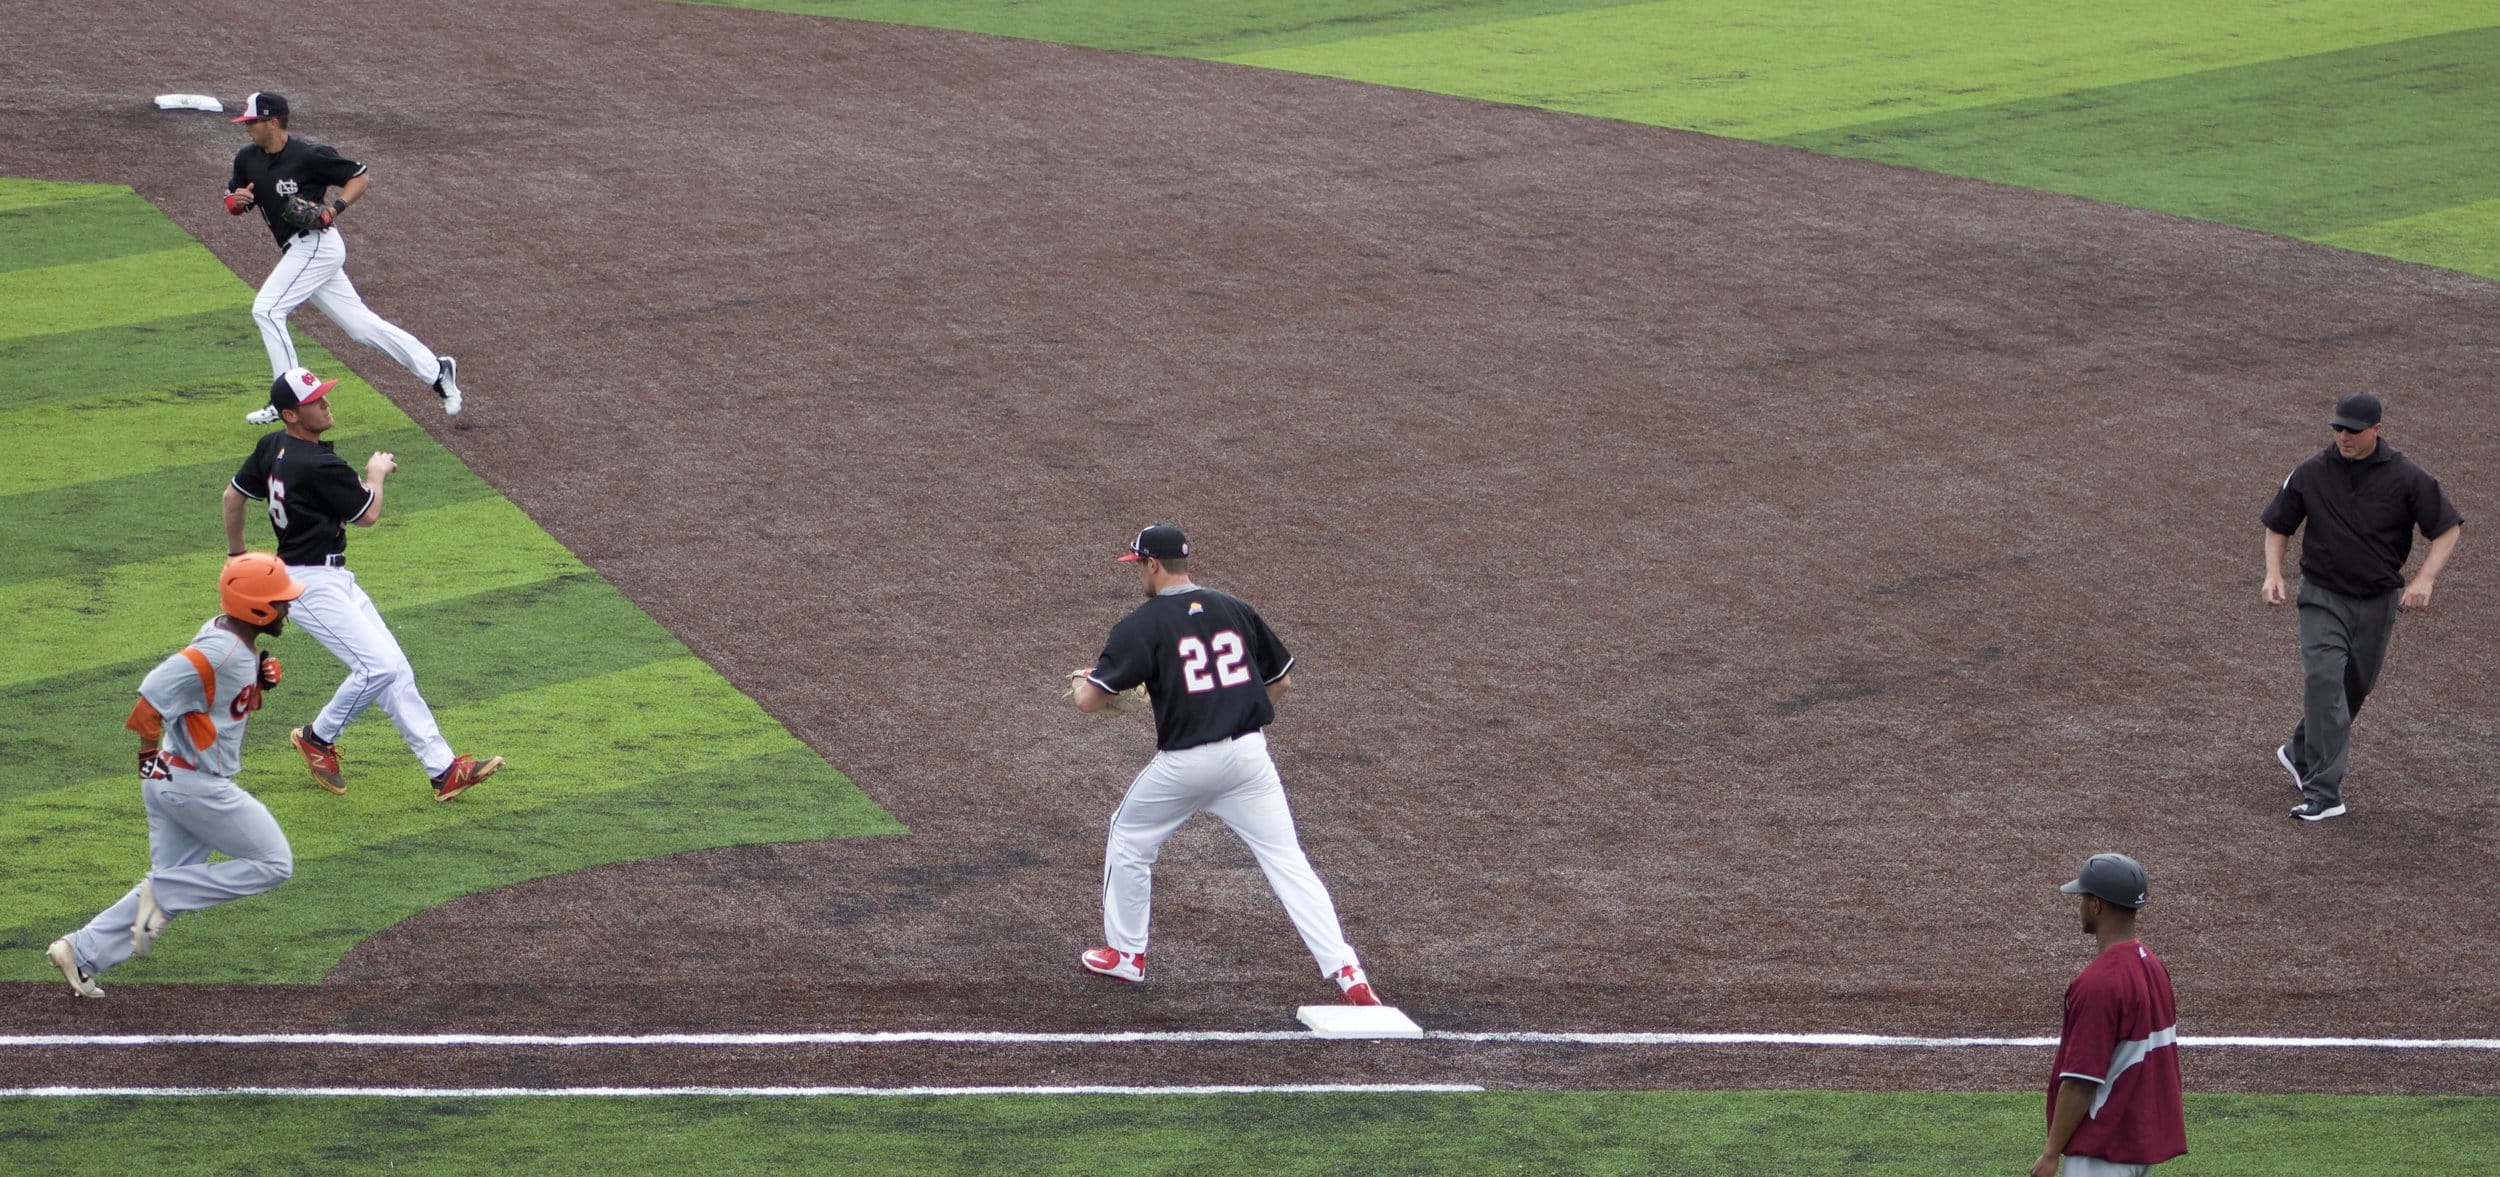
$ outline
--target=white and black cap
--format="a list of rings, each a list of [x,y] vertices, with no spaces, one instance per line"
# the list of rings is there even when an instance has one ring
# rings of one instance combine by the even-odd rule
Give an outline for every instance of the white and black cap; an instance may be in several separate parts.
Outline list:
[[[245,101],[241,114],[229,121],[233,123],[250,123],[269,118],[287,116],[289,112],[287,100],[282,94],[271,92],[254,92]]]
[[[1140,563],[1149,558],[1164,560],[1184,558],[1190,554],[1190,546],[1184,534],[1179,528],[1170,525],[1156,524],[1142,529],[1132,541],[1128,552],[1117,558],[1122,562]]]
[[[300,367],[291,369],[272,381],[270,404],[280,410],[294,409],[304,404],[322,399],[339,381],[333,379],[325,381],[309,370]]]

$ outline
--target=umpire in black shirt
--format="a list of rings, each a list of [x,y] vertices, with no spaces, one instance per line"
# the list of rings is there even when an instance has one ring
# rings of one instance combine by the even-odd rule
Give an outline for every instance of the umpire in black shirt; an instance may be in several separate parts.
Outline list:
[[[2342,793],[2351,723],[2377,681],[2398,610],[2427,608],[2437,576],[2452,556],[2461,534],[2463,519],[2433,476],[2380,440],[2381,402],[2368,392],[2342,396],[2330,421],[2335,443],[2294,468],[2263,513],[2265,570],[2262,597],[2275,607],[2289,600],[2281,568],[2290,537],[2305,524],[2297,599],[2304,677],[2302,719],[2276,756],[2304,797],[2292,816],[2318,822],[2347,812]],[[2409,583],[2402,575],[2416,528],[2431,541],[2426,560]]]

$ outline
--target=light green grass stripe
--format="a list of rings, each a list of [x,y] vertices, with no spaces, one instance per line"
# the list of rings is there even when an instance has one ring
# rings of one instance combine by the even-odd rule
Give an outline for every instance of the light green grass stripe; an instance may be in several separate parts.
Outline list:
[[[687,656],[687,649],[594,573],[585,571],[554,579],[392,611],[385,617],[415,668],[420,689],[435,705],[491,706],[498,697]],[[37,679],[0,690],[0,804],[21,795],[58,789],[65,780],[114,777],[130,759],[136,738],[119,726],[138,682],[163,653],[131,661]],[[254,721],[246,749],[245,780],[283,779],[303,771],[285,739],[286,730],[311,720],[345,677],[345,666],[297,629],[261,644],[286,666],[285,681]],[[401,747],[385,717],[370,712],[351,728],[346,744],[352,758],[375,766],[394,762],[380,754]],[[178,621],[169,624],[164,653],[169,654],[190,632]],[[447,731],[456,740],[471,733]]]
[[[129,189],[113,189],[89,198],[16,209],[0,209],[0,273],[196,247],[193,239]]]
[[[653,779],[781,753],[807,751],[790,734],[691,655],[456,706],[436,706],[436,718],[458,751],[509,755],[506,770],[454,804],[432,803],[425,776],[383,716],[370,712],[342,743],[349,793],[337,797],[312,786],[300,763],[237,779],[265,803],[288,835],[301,874],[317,878],[323,860],[367,856],[381,843],[433,834],[493,814],[572,805]],[[13,797],[0,814],[0,845],[42,847],[11,866],[12,924],[39,946],[44,928],[72,928],[119,895],[147,869],[145,820],[130,772],[116,770],[113,775]],[[323,915],[347,946],[386,925]],[[454,878],[452,895],[479,888],[480,878]]]
[[[0,687],[66,671],[163,654],[187,641],[199,620],[216,610],[215,577],[225,558],[221,539],[211,539],[206,547],[160,559],[0,587],[0,616],[59,618],[58,624],[28,627],[17,645],[20,656],[0,667]],[[349,564],[387,619],[394,608],[544,580],[581,570],[579,562],[503,499],[466,502],[398,517],[386,509],[384,525],[350,539]],[[248,530],[258,548],[268,550],[265,515]]]
[[[2449,268],[2500,280],[2500,198],[2326,234],[2316,240],[2345,248]]]
[[[113,326],[0,340],[0,412],[50,404],[76,404],[90,409],[139,408],[156,396],[174,400],[209,399],[230,410],[234,429],[244,429],[239,416],[264,401],[271,377],[266,352],[247,314],[248,295],[233,308]],[[320,372],[339,371],[332,359],[296,332],[305,363]]]
[[[231,459],[10,496],[0,496],[0,518],[8,518],[7,532],[53,538],[54,544],[22,546],[0,565],[0,586],[31,580],[65,576],[206,546],[222,547],[219,499],[244,455]],[[387,512],[391,518],[493,496],[493,490],[455,461],[415,461],[417,453],[442,454],[437,443],[411,425],[359,439],[365,447],[392,450],[408,463],[387,481]],[[255,522],[266,517],[263,503],[246,508]],[[265,535],[268,526],[260,524],[246,530]]]
[[[0,211],[11,211],[58,203],[92,199],[118,192],[131,192],[126,186],[85,183],[60,182],[18,178],[0,177]]]
[[[1660,1092],[1099,1097],[429,1100],[223,1098],[0,1101],[0,1161],[38,1173],[89,1164],[91,1171],[471,1173],[489,1156],[501,1170],[612,1173],[1066,1173],[1097,1177],[1173,1173],[1346,1174],[1644,1174],[1941,1177],[2022,1173],[2039,1150],[2041,1096],[2026,1093]],[[2487,1153],[2500,1127],[2500,1100],[2450,1097],[2189,1096],[2190,1155],[2155,1170],[2163,1177],[2276,1177],[2289,1173],[2446,1177],[2500,1172]]]
[[[2315,236],[2488,199],[2500,189],[2500,156],[2460,145],[2500,142],[2500,27],[2418,39],[1918,118],[1891,120],[1783,140],[1788,145],[1991,179],[2300,236]]]
[[[0,497],[219,461],[239,466],[268,428],[245,425],[241,416],[255,404],[266,404],[266,382],[261,382],[257,399],[238,401],[229,396],[160,391],[87,403],[60,401],[0,413]],[[345,376],[331,394],[339,425],[324,436],[359,469],[374,446],[360,439],[413,425],[406,415],[360,380]]]
[[[2143,0],[2011,10],[1993,0],[1804,0],[1774,7],[1654,3],[1273,51],[1230,54],[1224,60],[1764,140],[1887,118],[1961,109],[2491,25],[2493,9],[2483,0],[2434,0],[2397,6],[2346,0],[2291,0],[2252,6]]]
[[[225,307],[248,307],[250,291],[205,248],[194,245],[91,262],[0,272],[0,307],[12,308],[0,316],[0,338],[87,329],[103,325],[140,322]]]
[[[308,983],[320,980],[356,943],[411,916],[466,894],[597,865],[729,845],[906,833],[903,828],[812,752],[800,749],[689,765],[643,757],[634,767],[665,766],[665,775],[604,776],[595,788],[523,805],[529,794],[551,788],[545,772],[494,778],[459,801],[437,805],[409,788],[392,789],[390,803],[359,812],[343,804],[356,800],[281,785],[260,790],[295,844],[298,867],[290,882],[263,896],[180,917],[155,954],[111,972],[106,983]],[[144,866],[144,822],[134,793],[124,798],[116,816],[119,851],[87,879],[49,879],[47,892],[71,900],[56,911],[13,910],[1,942],[0,980],[43,981],[42,946],[116,899]],[[310,856],[306,836],[350,827],[364,840],[350,853]]]

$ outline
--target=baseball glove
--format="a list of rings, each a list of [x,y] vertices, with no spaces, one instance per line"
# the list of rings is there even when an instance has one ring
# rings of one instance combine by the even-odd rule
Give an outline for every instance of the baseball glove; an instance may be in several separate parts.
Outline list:
[[[317,232],[330,226],[334,216],[329,208],[297,196],[289,196],[278,210],[279,220],[301,232]]]
[[[1148,707],[1151,702],[1145,687],[1142,683],[1122,691],[1111,694],[1108,701],[1098,714],[1127,715]],[[1067,687],[1062,697],[1073,698],[1077,690],[1077,684],[1085,679],[1086,671],[1079,670],[1069,673]]]

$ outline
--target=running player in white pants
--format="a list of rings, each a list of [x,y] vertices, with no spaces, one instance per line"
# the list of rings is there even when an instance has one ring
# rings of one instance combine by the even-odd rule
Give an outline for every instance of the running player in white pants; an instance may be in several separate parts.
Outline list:
[[[1344,936],[1332,900],[1300,847],[1289,806],[1261,729],[1274,718],[1273,702],[1290,687],[1291,655],[1248,602],[1194,585],[1188,571],[1189,542],[1178,528],[1156,525],[1140,531],[1121,561],[1140,564],[1148,599],[1114,627],[1094,668],[1073,672],[1075,705],[1087,712],[1101,712],[1115,693],[1146,683],[1156,718],[1158,753],[1134,780],[1112,820],[1104,871],[1104,926],[1108,945],[1084,953],[1080,963],[1094,973],[1141,982],[1148,941],[1152,869],[1162,845],[1187,819],[1204,810],[1225,822],[1252,851],[1320,969],[1353,1005],[1377,1005],[1380,1001]]]
[[[143,680],[126,725],[140,736],[138,766],[148,827],[152,871],[118,901],[77,931],[50,944],[47,955],[80,997],[105,996],[92,980],[133,955],[146,955],[173,916],[271,890],[289,878],[293,867],[290,844],[264,804],[235,784],[248,717],[261,706],[262,692],[279,681],[279,664],[255,651],[257,637],[282,633],[291,603],[305,591],[274,555],[253,553],[229,560],[219,576],[222,614],[203,625],[186,648],[155,666]],[[212,851],[228,858],[210,863]]]
[[[454,358],[438,355],[410,333],[370,311],[344,270],[347,252],[344,236],[331,222],[364,195],[372,180],[364,165],[341,157],[328,145],[289,135],[289,106],[283,95],[259,91],[247,98],[242,115],[231,121],[245,124],[253,143],[237,152],[225,195],[225,208],[236,216],[257,206],[284,256],[261,286],[251,307],[275,376],[302,366],[287,325],[290,314],[308,300],[357,342],[384,352],[417,378],[433,385],[447,414],[458,415],[463,405]],[[323,228],[300,229],[280,216],[288,197],[299,197],[324,208]],[[252,424],[275,424],[276,411],[265,406],[246,416]]]
[[[455,755],[418,690],[411,664],[345,562],[345,526],[372,526],[381,517],[386,477],[397,468],[393,455],[381,451],[369,457],[362,480],[321,436],[335,423],[327,395],[335,384],[298,367],[272,382],[271,401],[287,428],[264,437],[221,494],[229,554],[243,551],[246,500],[266,500],[280,556],[306,590],[293,608],[295,623],[341,660],[350,672],[314,722],[289,734],[318,785],[336,794],[346,790],[335,742],[368,705],[378,705],[390,718],[433,782],[435,800],[447,801],[496,772],[504,761]]]

